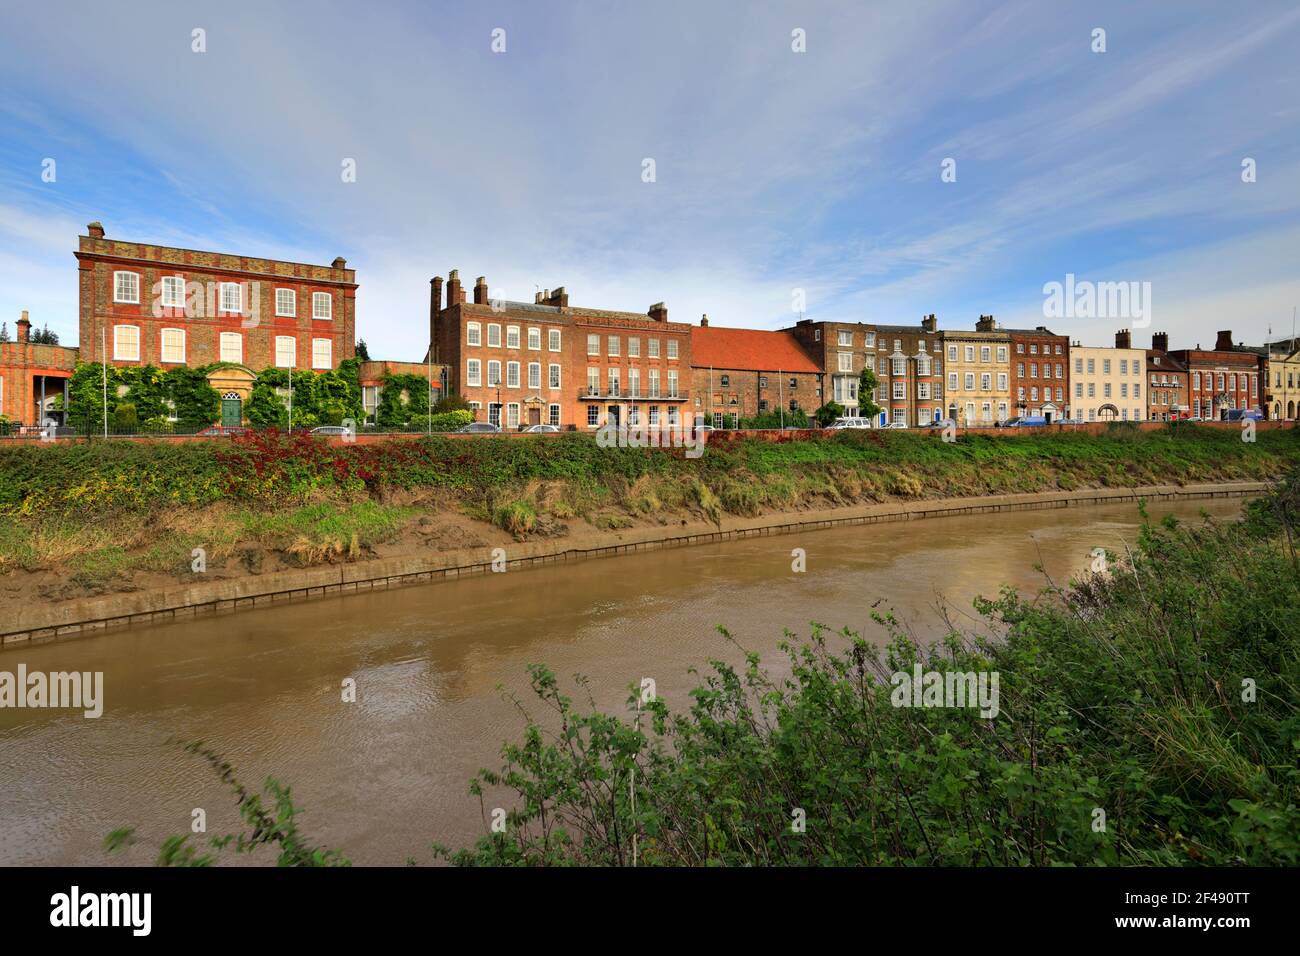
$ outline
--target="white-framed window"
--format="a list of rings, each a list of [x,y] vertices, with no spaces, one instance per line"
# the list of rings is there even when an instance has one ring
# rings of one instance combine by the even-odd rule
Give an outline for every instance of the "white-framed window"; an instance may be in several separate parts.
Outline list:
[[[130,325],[115,325],[113,333],[114,360],[125,361],[138,361],[140,357],[140,331],[138,326]]]
[[[312,369],[328,369],[332,367],[332,340],[327,338],[312,338]]]
[[[557,352],[561,351],[561,330],[557,329],[550,329],[548,332],[548,351]]]
[[[865,334],[865,348],[870,349],[875,347],[875,331],[867,331]]]
[[[487,327],[487,343],[488,347],[499,348],[501,345],[501,328],[499,324],[491,323]]]
[[[509,361],[506,367],[506,387],[511,388],[518,388],[520,384],[520,363],[516,361]]]
[[[1008,388],[1008,378],[1007,373],[998,373],[997,380],[997,387],[999,391],[1006,391]]]
[[[600,378],[599,369],[594,367],[587,368],[587,395],[600,395]]]
[[[114,302],[139,304],[139,274],[132,272],[114,272]]]
[[[660,398],[660,370],[652,367],[649,371],[649,398]]]
[[[997,361],[1002,364],[1008,360],[1008,350],[1006,346],[999,346],[997,349]]]
[[[557,363],[551,363],[548,367],[548,387],[551,389],[559,389],[561,386],[561,365]]]
[[[516,326],[508,326],[506,332],[506,347],[510,349],[520,349],[520,327]]]
[[[181,276],[163,276],[161,282],[161,306],[167,308],[185,307],[185,279]]]
[[[314,292],[312,295],[312,302],[313,306],[312,317],[316,320],[328,320],[332,318],[332,294],[323,292]]]
[[[678,415],[678,408],[675,406],[669,406],[667,410],[668,422],[669,426],[676,426],[679,420]]]
[[[669,339],[667,343],[667,359],[674,360],[678,358],[678,341],[675,339]]]
[[[587,408],[587,426],[594,427],[599,424],[599,407],[595,404],[590,404]]]
[[[852,348],[852,331],[846,330],[840,330],[838,333],[838,346]]]
[[[636,337],[630,337],[628,340],[628,351],[627,353],[630,358],[640,358],[640,339]]]
[[[495,387],[501,384],[501,364],[499,360],[489,360],[487,367],[487,378],[486,385],[489,387]]]
[[[992,377],[991,373],[981,373],[981,390],[987,391],[992,390]]]
[[[275,363],[277,368],[293,368],[296,364],[296,339],[292,336],[275,336]]]
[[[987,363],[991,361],[991,348],[987,346],[980,347],[980,361],[983,363]]]
[[[906,399],[906,395],[905,391],[906,387],[905,382],[901,381],[896,381],[892,383],[892,398],[897,401]]]
[[[927,400],[931,398],[931,385],[927,382],[919,382],[917,385],[917,399]]]
[[[629,369],[629,394],[633,397],[639,397],[640,387],[640,368],[633,367]]]
[[[520,405],[517,403],[508,403],[506,407],[506,427],[513,429],[518,428],[520,419]]]
[[[561,405],[553,403],[548,406],[548,424],[558,427],[561,423]]]
[[[530,327],[527,331],[527,346],[529,350],[541,350],[541,328]]]
[[[612,356],[620,356],[620,337],[614,335],[607,336],[607,355]]]
[[[852,372],[852,353],[846,352],[840,352],[838,355],[838,370],[841,372]]]
[[[964,390],[969,391],[973,391],[975,388],[975,374],[970,372],[964,373]]]
[[[467,359],[466,376],[467,386],[477,387],[481,386],[481,361],[478,359]]]
[[[948,361],[956,361],[958,356],[957,346],[953,345],[948,345]]]
[[[954,372],[948,372],[948,387],[949,391],[958,391],[958,373]]]
[[[528,387],[531,389],[541,389],[541,363],[535,362],[528,363]]]
[[[587,354],[590,356],[596,356],[600,354],[600,336],[597,334],[589,334],[587,338]]]
[[[648,357],[656,359],[660,357],[660,340],[656,339],[648,339]]]
[[[220,292],[219,307],[221,312],[228,313],[242,313],[242,289],[238,283],[222,282],[220,286]]]
[[[275,288],[275,315],[281,317],[296,317],[296,290],[284,288]]]
[[[377,412],[380,394],[380,387],[376,385],[362,385],[363,411],[365,419],[369,421],[373,421]]]
[[[648,410],[648,424],[651,426],[658,426],[660,423],[660,407],[656,405],[651,405]]]
[[[169,328],[162,328],[160,332],[160,362],[170,364],[183,364],[185,360],[185,333],[183,329]]]
[[[678,398],[678,370],[668,370],[667,375],[667,385],[668,393],[667,398]]]
[[[481,346],[481,324],[478,322],[468,322],[466,328],[467,346]]]
[[[239,333],[229,332],[220,332],[219,349],[220,361],[243,364],[242,342],[243,336]]]
[[[616,396],[620,395],[620,369],[616,368],[610,368],[607,370],[608,382],[608,394],[612,396]]]
[[[892,375],[897,376],[905,375],[906,371],[906,359],[901,358],[892,360]]]
[[[636,405],[631,405],[628,409],[628,424],[631,426],[636,426],[640,424],[640,406]]]

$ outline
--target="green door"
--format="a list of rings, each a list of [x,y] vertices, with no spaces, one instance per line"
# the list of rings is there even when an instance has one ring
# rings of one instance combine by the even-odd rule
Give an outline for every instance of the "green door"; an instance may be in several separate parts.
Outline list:
[[[221,406],[221,424],[224,426],[239,426],[241,423],[241,400],[237,397],[228,397],[222,399]]]

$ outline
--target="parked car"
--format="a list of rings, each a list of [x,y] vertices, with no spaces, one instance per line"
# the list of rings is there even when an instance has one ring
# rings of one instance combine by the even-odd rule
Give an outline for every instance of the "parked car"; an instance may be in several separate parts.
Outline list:
[[[355,434],[350,428],[339,425],[325,425],[312,428],[309,434],[323,436],[346,436]]]
[[[499,433],[500,429],[495,425],[489,422],[471,422],[456,430],[459,433]]]
[[[1026,427],[1042,427],[1048,424],[1046,418],[1042,416],[1018,416],[1008,419],[999,425],[1002,427],[1017,428]]]
[[[1253,420],[1258,421],[1263,420],[1263,415],[1258,409],[1230,409],[1225,412],[1223,420],[1231,422],[1238,422],[1244,420]]]
[[[195,433],[200,437],[216,437],[242,435],[248,433],[249,429],[242,426],[215,425]]]
[[[892,421],[883,426],[886,429],[892,430],[897,429],[906,429],[909,427],[907,423],[902,421]]]
[[[842,417],[831,423],[827,428],[832,429],[857,428],[872,428],[872,419],[867,417]]]
[[[537,424],[529,426],[525,426],[520,429],[525,433],[559,433],[561,430],[558,426],[549,424]]]
[[[950,420],[941,419],[937,419],[919,426],[919,427],[932,430],[940,429],[944,429],[950,426],[955,427],[955,423]]]

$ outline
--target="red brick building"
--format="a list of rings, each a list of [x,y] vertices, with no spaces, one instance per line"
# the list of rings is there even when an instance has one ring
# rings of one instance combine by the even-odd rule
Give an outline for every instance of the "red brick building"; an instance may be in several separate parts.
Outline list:
[[[1229,410],[1261,409],[1262,404],[1260,356],[1247,349],[1233,345],[1231,330],[1219,331],[1214,349],[1204,351],[1198,343],[1197,348],[1177,350],[1169,354],[1186,366],[1189,384],[1188,396],[1191,415],[1209,419],[1222,419]]]
[[[1071,393],[1069,385],[1069,336],[1055,334],[1042,325],[1031,330],[1007,329],[1011,339],[1010,383],[1013,407],[1017,416],[1041,416],[1053,421],[1068,418]]]
[[[537,294],[534,303],[490,299],[486,278],[478,277],[469,303],[456,270],[445,281],[439,276],[431,280],[430,331],[434,365],[446,365],[446,393],[463,395],[480,418],[508,429],[543,423],[587,431],[603,424],[674,425],[687,420],[691,370],[691,325],[669,322],[667,306],[657,302],[644,314],[572,307],[564,287]]]
[[[821,404],[822,369],[804,350],[791,332],[710,327],[706,315],[691,332],[693,412],[717,428],[735,428],[741,420],[780,410],[787,414],[800,410],[811,416]]]
[[[1167,351],[1168,333],[1154,333],[1152,339],[1152,349],[1147,351],[1146,369],[1147,385],[1147,419],[1154,421],[1165,421],[1183,418],[1196,413],[1188,411],[1188,368],[1178,356]]]
[[[803,319],[785,331],[790,333],[824,374],[816,407],[832,401],[842,406],[846,417],[859,417],[858,388],[861,370],[865,366],[874,368],[876,360],[876,326],[864,323],[828,322]]]
[[[15,341],[0,344],[0,415],[14,425],[39,426],[50,420],[61,422],[63,417],[57,410],[66,400],[66,384],[74,369],[77,358],[77,349],[55,345],[36,344],[30,341],[31,324],[24,310],[16,324]]]
[[[99,363],[105,349],[113,365],[202,366],[225,360],[258,371],[270,367],[319,370],[335,368],[354,354],[356,274],[338,257],[330,267],[108,239],[100,223],[90,223],[87,235],[78,239],[80,360]]]
[[[903,423],[912,428],[944,418],[944,366],[943,345],[934,314],[924,317],[920,325],[875,325],[876,339],[875,373],[880,383],[874,399],[882,410],[878,423]]]

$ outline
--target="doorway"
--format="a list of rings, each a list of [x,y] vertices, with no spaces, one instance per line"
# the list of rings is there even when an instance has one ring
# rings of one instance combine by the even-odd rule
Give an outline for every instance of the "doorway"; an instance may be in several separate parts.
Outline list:
[[[242,422],[242,403],[238,393],[230,392],[223,395],[221,402],[221,426],[239,426]]]

